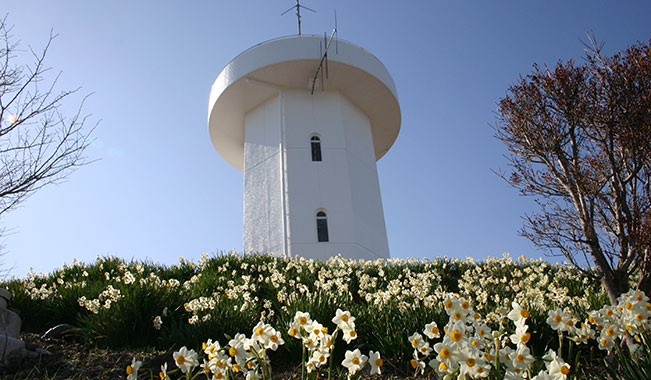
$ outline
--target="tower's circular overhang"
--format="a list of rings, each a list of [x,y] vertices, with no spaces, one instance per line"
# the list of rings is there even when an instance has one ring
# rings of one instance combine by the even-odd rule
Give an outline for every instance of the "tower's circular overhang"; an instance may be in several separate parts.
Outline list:
[[[325,42],[323,36],[297,35],[271,40],[252,47],[234,58],[219,74],[212,87],[210,95],[208,120],[210,137],[215,148],[225,160],[239,170],[243,170],[245,114],[278,93],[282,89],[311,91],[314,78],[322,58]],[[385,66],[374,56],[364,49],[349,42],[338,39],[333,41],[328,50],[327,79],[323,78],[323,89],[320,74],[317,80],[314,91],[338,91],[362,111],[370,119],[376,160],[380,159],[394,143],[400,130],[401,114],[395,85]]]

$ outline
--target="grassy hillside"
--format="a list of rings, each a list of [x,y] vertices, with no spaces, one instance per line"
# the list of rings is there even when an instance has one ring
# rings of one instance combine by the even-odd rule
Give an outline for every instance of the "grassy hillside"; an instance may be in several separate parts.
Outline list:
[[[585,280],[578,272],[566,266],[552,265],[539,260],[501,258],[482,261],[447,259],[358,262],[336,258],[324,263],[301,259],[280,258],[268,255],[252,256],[226,254],[214,257],[203,256],[196,264],[182,259],[176,265],[166,266],[145,262],[128,262],[115,258],[99,258],[93,263],[73,263],[47,275],[32,274],[22,279],[13,279],[3,284],[14,296],[10,306],[20,310],[24,331],[40,333],[62,322],[81,327],[93,345],[101,347],[174,351],[186,346],[198,351],[207,340],[218,341],[223,348],[239,333],[249,335],[260,322],[280,333],[285,344],[268,353],[274,369],[299,367],[304,354],[301,340],[289,335],[298,312],[308,312],[311,320],[318,321],[331,333],[343,330],[332,320],[338,309],[348,311],[355,319],[355,339],[348,344],[337,340],[331,355],[338,368],[348,350],[381,352],[386,373],[415,373],[422,365],[429,372],[428,362],[438,354],[432,348],[442,338],[430,339],[429,353],[425,350],[415,357],[413,335],[434,321],[443,330],[452,317],[445,301],[466,299],[476,320],[468,321],[468,326],[479,326],[479,322],[507,337],[518,327],[506,318],[515,303],[527,311],[528,348],[534,357],[540,358],[550,349],[559,350],[559,333],[546,321],[555,310],[578,323],[588,319],[588,310],[601,310],[608,301],[599,284]],[[598,358],[604,355],[597,341],[591,339],[579,347],[565,338],[565,358],[578,364],[581,360],[567,356],[582,352]],[[467,334],[476,332],[476,327],[465,330]]]

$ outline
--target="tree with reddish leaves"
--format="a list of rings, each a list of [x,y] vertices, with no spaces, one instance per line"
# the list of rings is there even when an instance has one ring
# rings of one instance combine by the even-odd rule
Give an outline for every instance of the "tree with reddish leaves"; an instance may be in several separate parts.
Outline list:
[[[651,41],[632,46],[611,56],[605,56],[592,37],[586,49],[585,63],[579,65],[573,61],[558,62],[554,68],[534,65],[533,71],[513,84],[500,102],[495,136],[505,144],[509,152],[510,171],[497,173],[526,196],[533,196],[540,207],[538,212],[524,216],[522,235],[553,255],[562,255],[587,276],[601,280],[613,305],[618,296],[630,288],[630,283],[647,293],[651,292]]]

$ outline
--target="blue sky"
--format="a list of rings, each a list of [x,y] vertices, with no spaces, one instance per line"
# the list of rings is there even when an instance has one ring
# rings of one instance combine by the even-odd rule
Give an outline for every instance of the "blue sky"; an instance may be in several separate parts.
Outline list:
[[[51,29],[58,34],[46,59],[54,74],[61,70],[60,88],[82,87],[81,94],[93,93],[84,108],[99,124],[87,156],[98,161],[75,172],[62,184],[43,188],[0,222],[9,232],[4,238],[4,265],[12,275],[23,276],[31,266],[38,272],[48,272],[76,258],[88,262],[105,255],[171,264],[181,256],[190,259],[231,249],[242,250],[242,173],[228,165],[212,147],[207,130],[207,106],[210,87],[221,69],[240,52],[264,40],[296,33],[296,16],[280,14],[295,3],[291,0],[255,1],[3,1],[3,9],[22,47],[43,48]],[[518,234],[523,213],[534,210],[533,200],[521,197],[491,171],[506,167],[504,146],[492,136],[497,101],[520,75],[530,72],[533,63],[553,64],[558,60],[581,59],[583,47],[579,41],[590,29],[603,41],[608,55],[651,36],[651,3],[642,1],[386,1],[304,0],[303,4],[318,12],[303,12],[303,34],[331,33],[336,8],[340,37],[364,47],[384,63],[396,83],[402,110],[402,130],[392,149],[377,163],[391,255],[398,258],[443,256],[480,259],[499,256],[504,252],[536,258],[544,255]],[[80,97],[67,103],[65,109],[71,113],[78,104]]]

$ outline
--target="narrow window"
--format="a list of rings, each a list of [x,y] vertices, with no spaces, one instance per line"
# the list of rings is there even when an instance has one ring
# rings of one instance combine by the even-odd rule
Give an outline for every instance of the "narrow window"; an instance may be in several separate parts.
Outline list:
[[[320,138],[316,136],[312,136],[314,137],[311,137],[311,151],[312,161],[322,161]]]
[[[318,242],[328,242],[329,240],[328,234],[327,217],[325,212],[319,211],[316,215],[316,224],[317,228]]]

